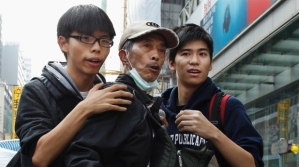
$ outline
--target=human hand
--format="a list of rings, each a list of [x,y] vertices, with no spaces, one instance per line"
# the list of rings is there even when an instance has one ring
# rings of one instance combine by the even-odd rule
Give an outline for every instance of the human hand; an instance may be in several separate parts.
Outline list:
[[[210,139],[214,137],[219,131],[217,127],[212,124],[200,111],[196,110],[183,110],[179,112],[179,113],[176,117],[176,119],[175,123],[179,125],[177,127],[180,132],[184,132],[186,131],[191,132],[206,139]]]
[[[115,84],[110,87],[104,89],[100,89],[102,88],[104,84],[100,83],[101,84],[96,84],[89,92],[86,98],[80,103],[82,103],[81,105],[85,106],[85,111],[88,111],[87,115],[97,114],[98,113],[102,113],[110,110],[119,111],[126,111],[127,109],[124,105],[130,105],[132,101],[128,99],[133,98],[133,94],[124,90],[127,89],[127,86],[122,84]]]
[[[161,116],[159,116],[160,120],[162,124],[162,127],[166,129],[168,127],[168,123],[165,117]]]

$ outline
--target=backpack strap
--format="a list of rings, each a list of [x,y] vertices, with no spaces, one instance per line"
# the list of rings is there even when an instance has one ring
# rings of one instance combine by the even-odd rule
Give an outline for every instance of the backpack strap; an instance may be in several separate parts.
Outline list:
[[[161,126],[160,118],[159,117],[158,112],[161,104],[163,100],[163,98],[159,97],[154,97],[152,101],[153,103],[151,107],[149,109],[147,106],[148,101],[150,100],[146,93],[140,90],[141,89],[136,89],[129,85],[121,82],[115,82],[111,84],[117,83],[126,85],[128,90],[132,91],[135,97],[136,94],[137,99],[142,103],[144,107],[147,112],[147,116],[148,116],[151,123],[152,128],[155,129],[160,128]]]
[[[160,121],[159,114],[160,107],[163,101],[163,98],[161,97],[153,97],[153,103],[151,107],[150,108],[151,113],[156,120],[161,124],[163,123]]]
[[[58,106],[61,110],[65,116],[72,110],[73,110],[76,105],[82,100],[76,97],[75,97],[68,92],[63,89],[59,84],[55,84],[55,86],[51,86],[54,84],[51,81],[44,76],[40,76],[42,77],[35,77],[31,80],[38,80],[44,85],[48,92],[51,96],[56,102]]]
[[[146,104],[146,103],[143,98],[139,99],[143,105],[147,113],[147,118],[151,127],[153,130],[154,138],[152,144],[151,151],[150,166],[157,167],[172,167],[176,166],[177,158],[177,150],[169,135],[166,130],[167,129],[162,128],[160,120],[158,113],[158,111],[163,100],[163,98],[159,97],[154,97],[153,99],[153,103],[149,110]],[[139,90],[127,85],[129,89],[134,90],[135,94],[136,92],[137,97],[142,97],[147,96],[145,92]]]
[[[223,131],[224,121],[225,121],[224,118],[225,113],[226,103],[228,99],[231,95],[227,94],[226,94],[223,92],[218,92],[214,94],[210,102],[209,113],[209,119],[216,127],[222,131]],[[220,115],[219,113],[220,111]]]

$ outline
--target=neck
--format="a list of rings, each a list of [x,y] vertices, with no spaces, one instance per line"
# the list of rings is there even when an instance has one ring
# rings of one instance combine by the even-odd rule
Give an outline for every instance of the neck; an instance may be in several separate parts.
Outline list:
[[[194,92],[198,87],[191,87],[185,86],[180,83],[178,83],[178,97],[177,106],[182,106],[186,104],[187,104],[187,103]]]
[[[68,69],[66,69],[66,70],[73,80],[80,92],[86,92],[90,90],[93,86],[94,81],[95,77],[95,75],[81,75],[78,73],[73,72]]]
[[[123,68],[122,72],[126,74],[129,74],[130,69],[129,66],[124,64],[123,67]]]

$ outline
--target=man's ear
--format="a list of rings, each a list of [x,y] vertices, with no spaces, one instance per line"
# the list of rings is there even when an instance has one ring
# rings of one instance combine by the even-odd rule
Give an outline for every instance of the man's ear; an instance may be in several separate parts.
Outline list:
[[[212,69],[213,60],[211,60],[210,67],[209,66],[209,71],[213,70]]]
[[[127,52],[126,51],[122,49],[122,50],[119,51],[119,57],[123,65],[128,65],[129,63],[127,56]]]
[[[172,60],[168,59],[168,64],[170,69],[174,71],[177,70],[175,68],[175,64]]]
[[[68,51],[68,44],[65,37],[61,36],[59,36],[58,39],[58,44],[60,48],[62,51],[67,53]]]

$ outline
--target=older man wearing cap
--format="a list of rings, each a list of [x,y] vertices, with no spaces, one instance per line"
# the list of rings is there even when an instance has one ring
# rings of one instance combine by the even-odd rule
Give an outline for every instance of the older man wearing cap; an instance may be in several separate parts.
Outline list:
[[[94,115],[87,120],[82,128],[75,137],[68,149],[65,156],[65,165],[70,167],[79,166],[132,167],[146,167],[149,163],[152,156],[152,151],[154,135],[148,115],[149,114],[144,108],[145,104],[154,116],[159,120],[158,113],[161,101],[159,97],[154,98],[144,93],[158,86],[157,79],[165,59],[165,52],[167,48],[172,48],[178,46],[178,39],[176,34],[170,29],[164,28],[153,22],[149,21],[141,21],[133,23],[124,31],[119,44],[119,56],[124,66],[123,73],[118,76],[116,83],[122,83],[128,85],[128,91],[133,92],[135,95],[132,100],[132,104],[127,107],[127,112],[107,112],[103,114]],[[115,83],[112,83],[104,85],[107,87]]]

